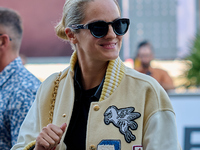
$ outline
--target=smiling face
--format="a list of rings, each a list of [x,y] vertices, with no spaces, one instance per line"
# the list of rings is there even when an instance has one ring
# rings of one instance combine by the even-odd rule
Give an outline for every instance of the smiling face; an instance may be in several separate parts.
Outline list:
[[[101,38],[95,38],[90,32],[90,30],[86,29],[80,29],[78,33],[75,33],[76,42],[74,43],[78,52],[78,58],[85,62],[89,63],[89,62],[93,63],[101,61],[106,62],[110,60],[116,59],[118,57],[122,42],[122,36],[119,36],[115,34],[111,25],[109,25],[109,30],[106,36],[105,36]],[[84,13],[85,18],[84,19],[81,23],[82,24],[87,24],[95,21],[102,20],[107,22],[111,22],[118,18],[120,18],[120,13],[118,7],[114,1],[112,0],[95,0],[91,2],[90,2],[86,5],[86,9]]]

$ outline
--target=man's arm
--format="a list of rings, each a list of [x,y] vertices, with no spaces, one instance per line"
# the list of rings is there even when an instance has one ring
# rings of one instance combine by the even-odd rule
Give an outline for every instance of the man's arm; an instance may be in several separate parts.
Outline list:
[[[5,150],[10,150],[11,146],[11,138],[9,130],[10,130],[9,117],[7,111],[7,110],[1,108],[0,113],[0,149]]]
[[[11,104],[10,117],[10,125],[11,139],[12,147],[17,141],[18,135],[21,125],[27,114],[35,98],[36,92],[29,89],[24,90],[26,91],[18,91],[15,96],[13,104]]]
[[[166,71],[163,71],[163,73],[161,85],[166,91],[169,90],[176,88],[175,87],[173,83],[173,80],[172,79]]]

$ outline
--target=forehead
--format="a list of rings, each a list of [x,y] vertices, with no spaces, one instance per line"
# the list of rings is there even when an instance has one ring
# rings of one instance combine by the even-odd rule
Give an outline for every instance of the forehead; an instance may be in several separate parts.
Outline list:
[[[115,19],[120,17],[120,12],[118,7],[114,1],[115,0],[96,0],[89,2],[86,6],[85,14],[85,18],[83,22],[86,23],[89,21],[103,20],[109,22],[115,20]]]

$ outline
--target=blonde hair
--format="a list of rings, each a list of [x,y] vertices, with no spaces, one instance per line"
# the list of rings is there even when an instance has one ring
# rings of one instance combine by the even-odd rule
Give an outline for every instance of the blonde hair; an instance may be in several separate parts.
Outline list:
[[[86,8],[86,4],[89,2],[93,1],[95,0],[66,0],[65,4],[64,4],[62,17],[61,21],[57,24],[56,28],[55,26],[57,36],[61,38],[61,39],[68,40],[68,39],[65,32],[65,28],[70,26],[71,25],[76,24],[80,24],[84,18],[84,12]],[[116,0],[114,0],[119,9],[120,12],[120,9],[118,3]],[[78,32],[78,30],[71,30],[74,32]]]

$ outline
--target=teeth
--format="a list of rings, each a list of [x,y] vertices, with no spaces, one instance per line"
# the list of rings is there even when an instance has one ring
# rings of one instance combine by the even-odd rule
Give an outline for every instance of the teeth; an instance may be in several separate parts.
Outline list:
[[[106,45],[103,46],[107,47],[112,47],[116,45],[114,44],[110,44]]]

